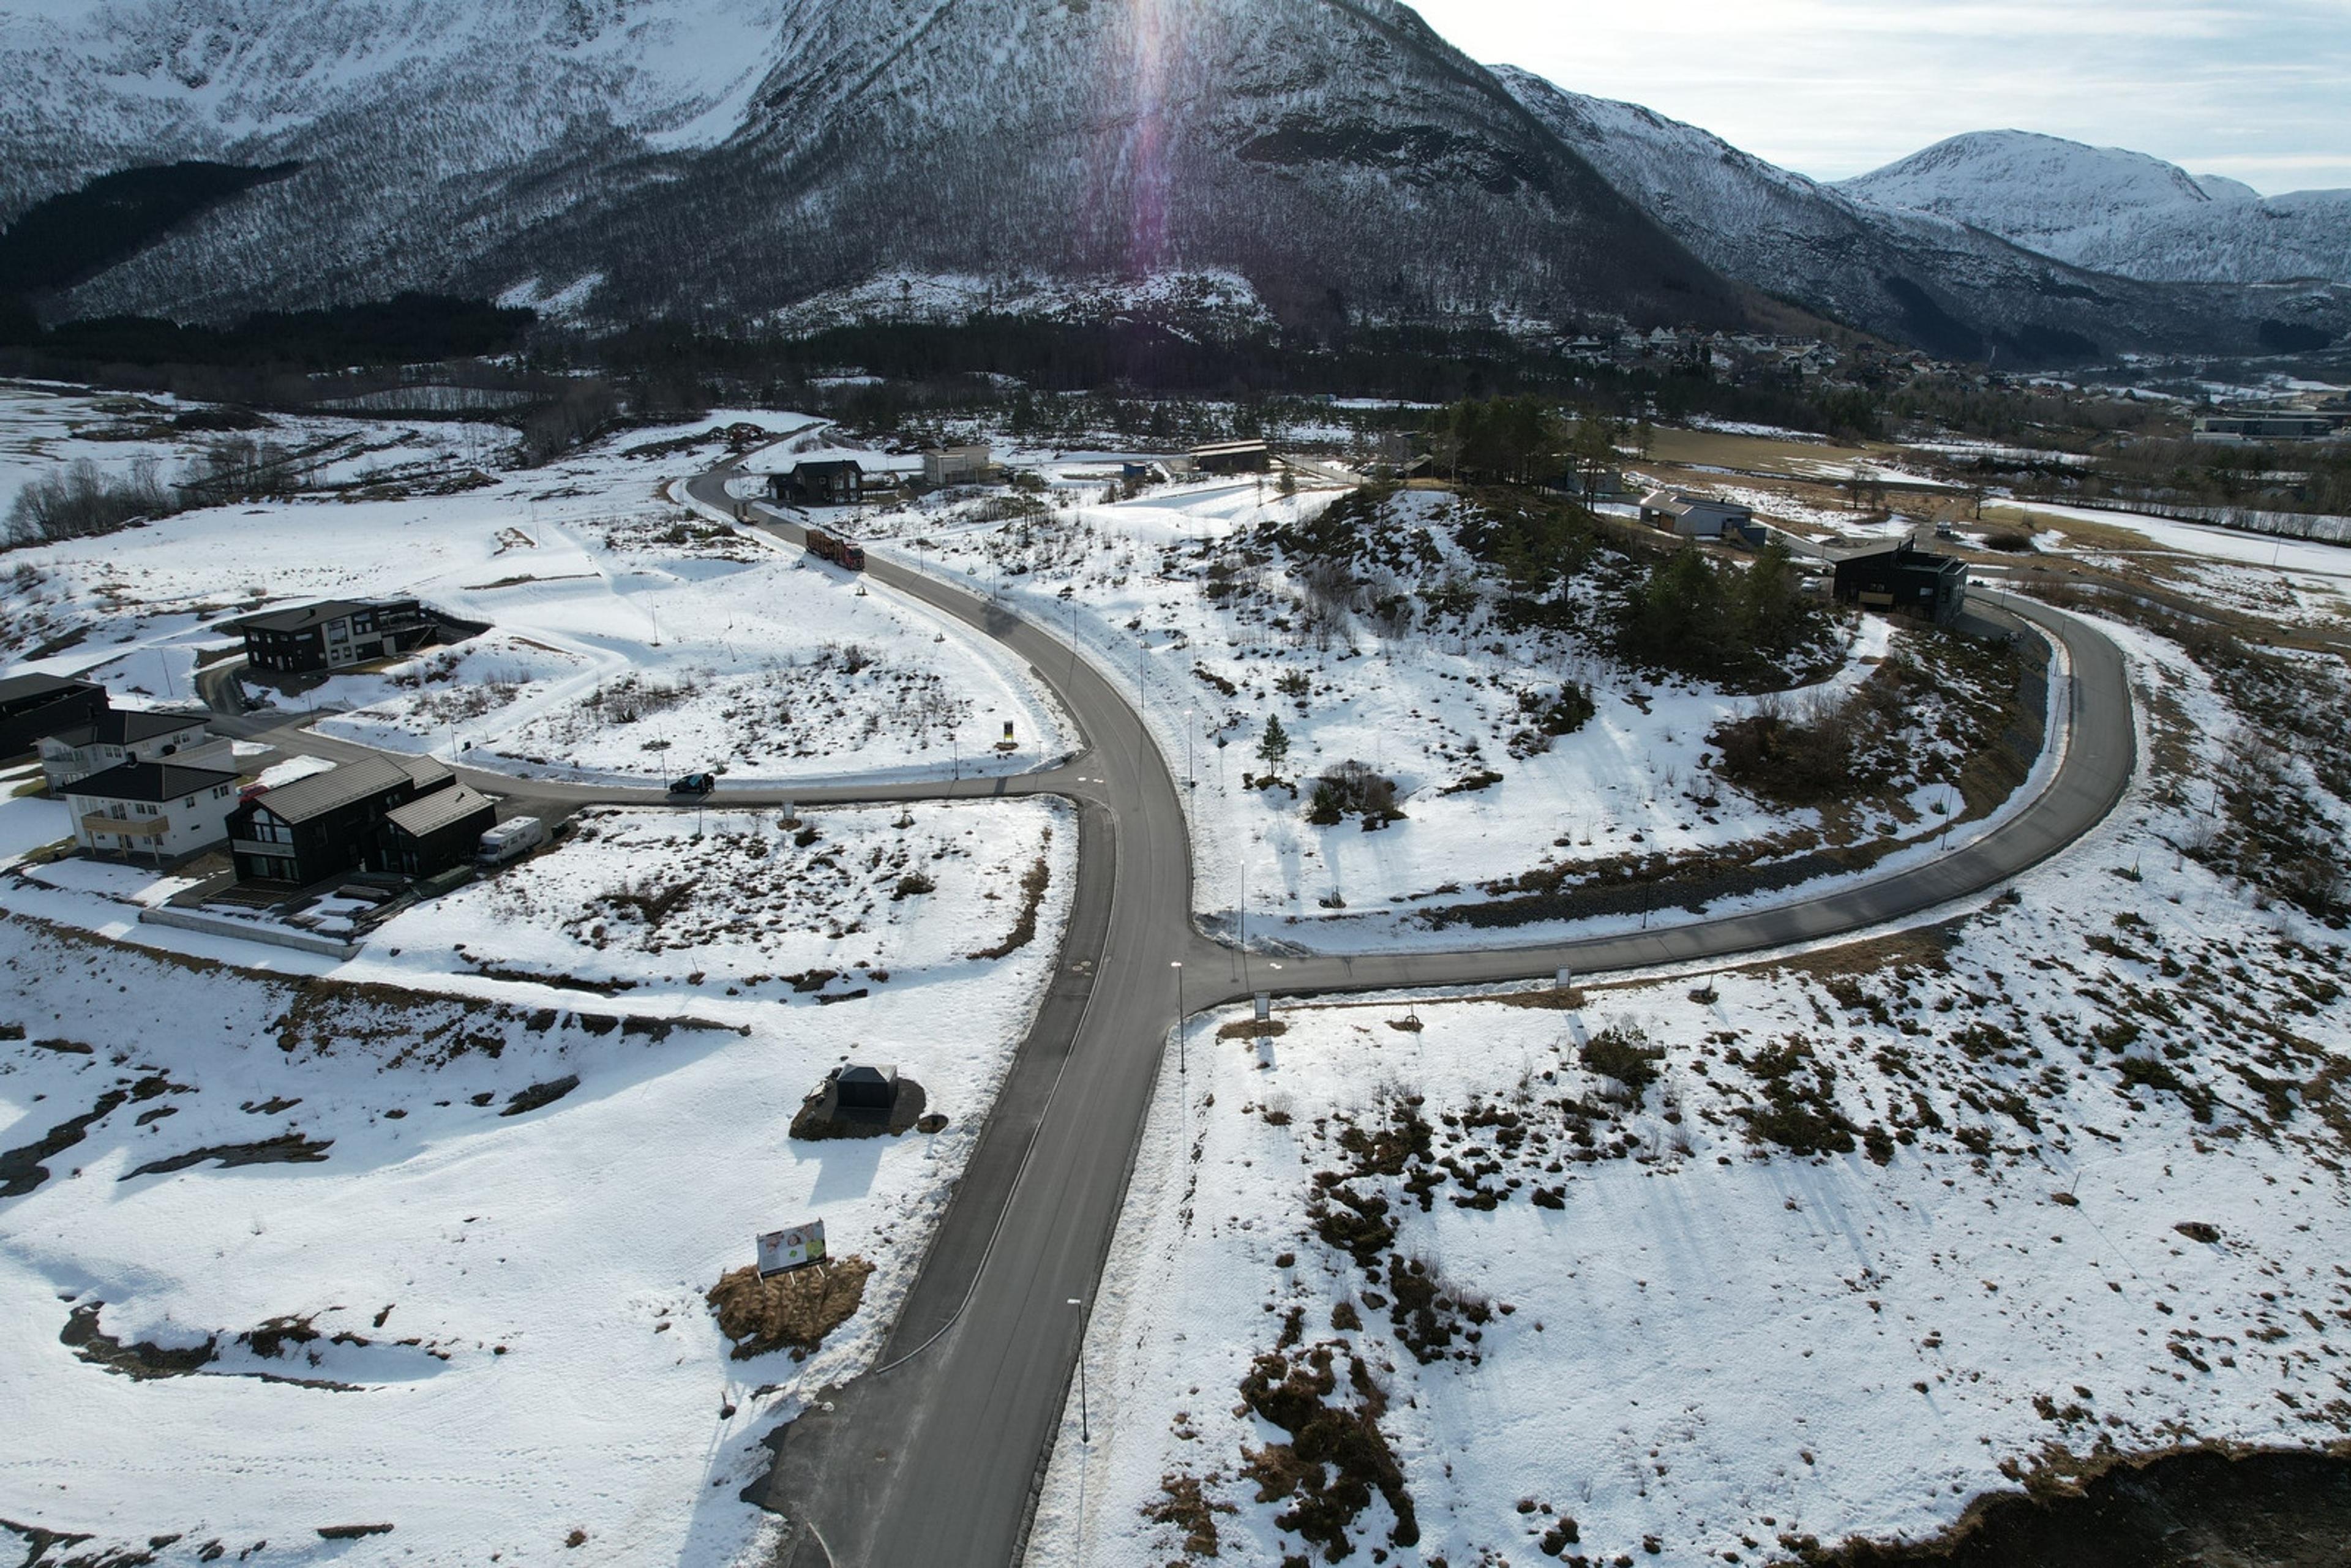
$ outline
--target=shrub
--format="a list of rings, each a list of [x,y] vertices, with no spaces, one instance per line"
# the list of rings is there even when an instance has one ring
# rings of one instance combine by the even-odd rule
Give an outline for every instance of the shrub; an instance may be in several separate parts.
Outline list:
[[[1665,1051],[1653,1045],[1645,1032],[1635,1025],[1614,1025],[1591,1038],[1581,1049],[1580,1056],[1584,1067],[1626,1085],[1637,1094],[1657,1080]]]
[[[1395,784],[1360,761],[1349,759],[1329,770],[1315,783],[1307,819],[1317,825],[1335,826],[1347,815],[1361,816],[1367,831],[1403,819],[1404,813],[1396,807]]]

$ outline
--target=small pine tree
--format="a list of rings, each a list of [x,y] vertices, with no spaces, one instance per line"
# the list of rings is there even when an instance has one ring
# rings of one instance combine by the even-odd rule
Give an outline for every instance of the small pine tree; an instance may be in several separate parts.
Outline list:
[[[1257,753],[1270,771],[1278,773],[1289,752],[1290,741],[1277,715],[1270,715],[1266,726],[1257,747]]]

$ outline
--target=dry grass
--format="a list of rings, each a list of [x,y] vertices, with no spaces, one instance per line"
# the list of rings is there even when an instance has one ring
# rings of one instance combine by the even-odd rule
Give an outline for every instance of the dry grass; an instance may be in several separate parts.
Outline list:
[[[1005,941],[967,955],[972,960],[994,960],[1008,956],[1034,939],[1042,902],[1050,883],[1050,870],[1047,859],[1040,853],[1022,878],[1023,905],[1012,929]],[[1052,830],[1047,829],[1042,842],[1050,847]]]
[[[777,1349],[792,1349],[797,1359],[818,1348],[829,1333],[849,1320],[859,1309],[873,1264],[853,1254],[822,1265],[762,1280],[755,1267],[746,1266],[726,1272],[705,1297],[716,1312],[720,1333],[734,1343],[733,1358],[745,1360]]]

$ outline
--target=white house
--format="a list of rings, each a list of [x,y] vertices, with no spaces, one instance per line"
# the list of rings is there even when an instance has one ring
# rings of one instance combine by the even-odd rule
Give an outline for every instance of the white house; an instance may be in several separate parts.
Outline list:
[[[203,714],[142,710],[110,710],[85,723],[68,727],[38,740],[38,750],[45,776],[53,795],[84,778],[130,761],[154,762],[169,758],[183,767],[217,768],[229,766],[234,743],[228,738],[209,736]]]
[[[149,856],[162,864],[227,839],[226,817],[239,806],[235,772],[166,762],[130,761],[78,779],[65,789],[78,845],[92,853]]]
[[[1642,521],[1687,538],[1720,539],[1727,534],[1742,538],[1754,521],[1749,507],[1710,497],[1660,489],[1645,497],[1640,503]]]

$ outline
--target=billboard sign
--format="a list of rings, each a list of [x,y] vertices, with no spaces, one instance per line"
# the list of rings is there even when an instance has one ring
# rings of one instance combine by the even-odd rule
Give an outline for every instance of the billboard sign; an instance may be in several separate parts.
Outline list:
[[[758,1268],[762,1279],[826,1260],[826,1245],[823,1221],[820,1219],[761,1235],[757,1239]]]

